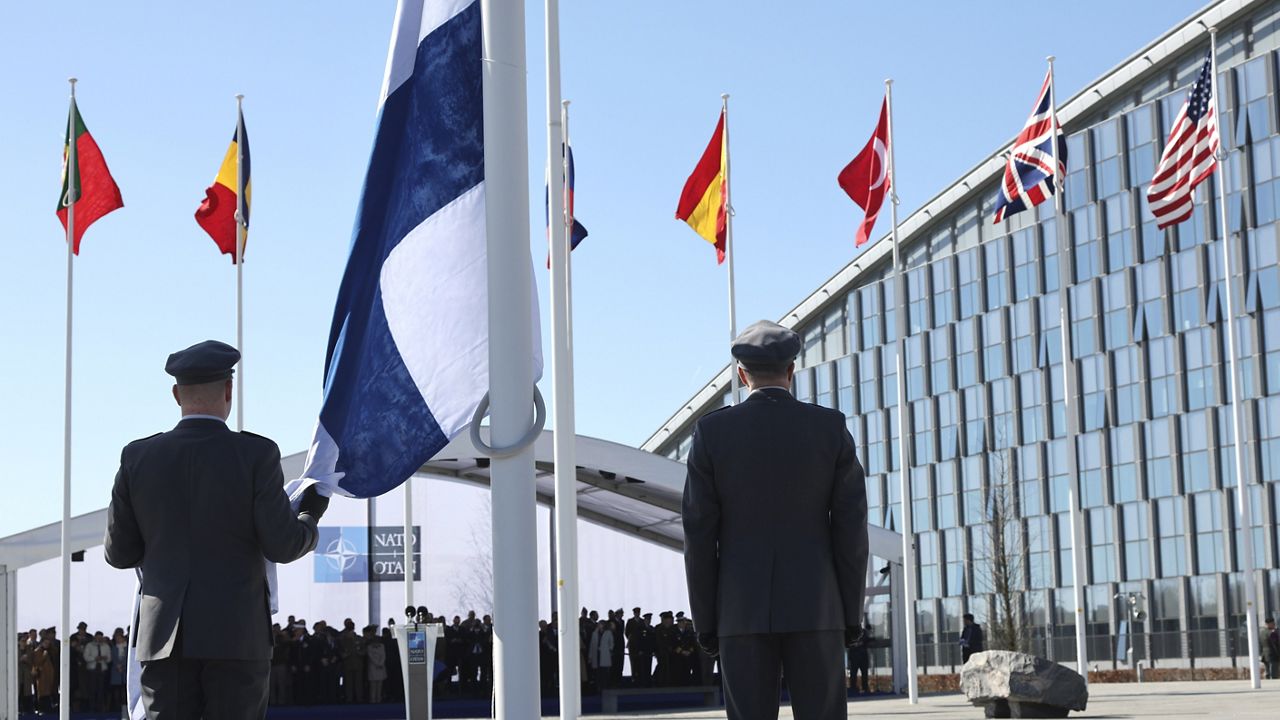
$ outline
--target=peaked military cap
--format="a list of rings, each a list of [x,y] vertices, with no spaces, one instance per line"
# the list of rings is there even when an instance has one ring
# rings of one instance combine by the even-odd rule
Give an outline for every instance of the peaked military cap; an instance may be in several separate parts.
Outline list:
[[[761,368],[766,369],[783,368],[793,361],[800,351],[801,343],[799,335],[793,331],[771,321],[762,320],[754,323],[744,330],[732,343],[731,352],[734,358],[749,369]]]
[[[664,611],[659,614],[661,618],[673,618],[674,614],[670,610]]]
[[[207,340],[171,354],[166,362],[165,371],[174,377],[178,385],[191,385],[207,383],[228,379],[233,376],[235,366],[240,359],[240,353],[236,348],[216,340]]]

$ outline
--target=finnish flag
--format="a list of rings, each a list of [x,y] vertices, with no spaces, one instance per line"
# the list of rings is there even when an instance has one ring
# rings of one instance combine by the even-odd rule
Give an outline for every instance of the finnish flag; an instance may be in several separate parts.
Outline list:
[[[323,403],[303,477],[317,480],[339,494],[357,497],[378,496],[400,485],[468,425],[489,384],[488,316],[482,84],[481,6],[479,0],[401,0],[398,4],[381,98],[376,135],[354,228],[349,258],[339,289],[328,342]],[[541,349],[536,295],[530,298],[534,329],[534,382],[541,376]]]

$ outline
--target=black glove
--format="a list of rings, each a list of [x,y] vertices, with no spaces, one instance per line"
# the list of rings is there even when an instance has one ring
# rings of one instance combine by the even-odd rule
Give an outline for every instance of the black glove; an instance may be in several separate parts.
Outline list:
[[[861,640],[863,633],[862,629],[857,627],[846,627],[844,634],[845,644],[846,647],[851,647]]]
[[[331,498],[322,495],[317,491],[317,486],[313,484],[305,490],[300,500],[298,513],[311,516],[317,523],[322,517],[326,511]]]
[[[698,645],[710,657],[715,658],[719,656],[719,647],[717,634],[712,633],[700,633],[697,638]]]

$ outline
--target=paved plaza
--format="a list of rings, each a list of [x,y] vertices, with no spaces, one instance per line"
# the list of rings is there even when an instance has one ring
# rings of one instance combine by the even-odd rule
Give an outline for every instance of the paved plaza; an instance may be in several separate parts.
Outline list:
[[[1091,689],[1088,711],[1070,714],[1070,718],[1221,718],[1225,720],[1274,719],[1280,715],[1280,681],[1264,681],[1262,690],[1250,690],[1247,681],[1205,681],[1132,684],[1094,684]],[[983,717],[982,710],[969,705],[960,694],[923,696],[916,707],[899,698],[850,702],[849,719],[895,717],[925,720],[976,720]],[[664,720],[720,720],[726,717],[723,709],[672,713],[638,713],[592,717],[609,718],[660,718]],[[780,718],[794,718],[789,707],[784,707]]]

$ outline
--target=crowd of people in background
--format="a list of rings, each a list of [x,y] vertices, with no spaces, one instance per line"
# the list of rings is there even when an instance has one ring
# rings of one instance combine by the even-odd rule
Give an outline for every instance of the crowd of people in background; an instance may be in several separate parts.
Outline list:
[[[370,625],[358,629],[351,618],[344,619],[341,630],[320,619],[312,623],[292,615],[273,626],[273,654],[270,679],[271,706],[404,702],[401,652],[395,638],[395,618],[384,626]],[[637,606],[628,618],[622,609],[607,611],[605,617],[583,608],[577,622],[580,645],[580,674],[584,694],[595,694],[612,687],[682,687],[714,684],[715,660],[700,649],[691,620],[682,612],[661,612],[657,623]],[[426,616],[444,626],[435,655],[435,694],[441,698],[482,698],[492,693],[494,628],[491,616],[470,612],[464,617]],[[71,706],[75,712],[109,712],[125,704],[129,639],[127,628],[115,628],[110,637],[81,623],[68,641],[71,663]],[[52,713],[57,711],[62,643],[54,627],[17,634],[19,703],[21,712]],[[555,697],[559,683],[559,616],[539,622],[540,679],[545,696]],[[630,674],[624,677],[625,661],[629,660]]]

